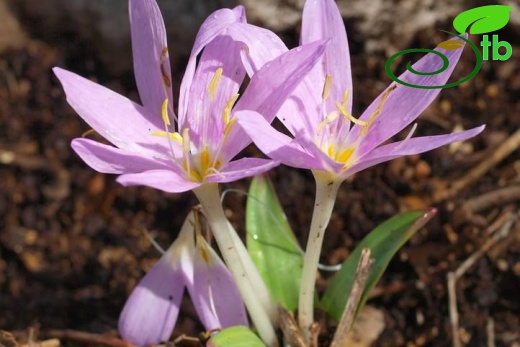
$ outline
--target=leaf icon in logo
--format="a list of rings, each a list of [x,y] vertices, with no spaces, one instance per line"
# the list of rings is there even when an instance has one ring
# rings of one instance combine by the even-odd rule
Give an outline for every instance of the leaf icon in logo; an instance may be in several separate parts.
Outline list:
[[[509,13],[514,7],[503,5],[488,5],[479,7],[478,7],[462,12],[454,19],[453,24],[454,28],[461,34],[466,32],[469,27],[469,34],[484,34],[498,30],[504,27],[509,22]]]
[[[464,42],[459,40],[448,40],[443,42],[442,42],[437,45],[437,48],[439,48],[447,50],[456,50],[461,48],[464,46]]]

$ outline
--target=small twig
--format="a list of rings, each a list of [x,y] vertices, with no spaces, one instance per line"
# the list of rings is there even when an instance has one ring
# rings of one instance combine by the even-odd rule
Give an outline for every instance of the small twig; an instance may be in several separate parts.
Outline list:
[[[63,340],[71,340],[83,343],[101,346],[118,347],[133,347],[133,345],[116,337],[101,334],[91,333],[73,330],[49,330],[41,332],[41,335],[57,338]]]
[[[288,344],[292,347],[308,347],[308,345],[305,341],[303,334],[296,321],[293,315],[280,305],[278,308],[278,312],[280,320],[280,326],[283,332],[284,338]]]
[[[506,237],[509,233],[515,221],[518,219],[520,212],[515,213],[509,213],[509,217],[497,231],[475,252],[469,257],[454,271],[447,273],[447,281],[450,319],[452,334],[452,343],[453,347],[461,347],[461,341],[459,335],[459,318],[457,304],[456,283],[459,278],[463,276],[470,267],[492,247],[499,241]],[[488,343],[489,341],[489,333],[488,335]]]
[[[53,338],[54,339],[50,339],[43,341],[38,341],[25,344],[21,344],[20,347],[58,347],[61,345],[59,339]]]
[[[507,236],[512,227],[515,220],[518,219],[518,213],[514,213],[510,217],[497,232],[496,232],[475,252],[469,257],[456,269],[455,273],[456,279],[460,278],[470,267],[492,247],[499,241]]]
[[[356,270],[354,282],[339,324],[337,328],[332,342],[330,347],[342,347],[346,346],[348,333],[353,323],[360,300],[366,285],[371,268],[374,260],[370,258],[371,251],[367,248],[363,248],[358,265]]]
[[[456,283],[457,280],[454,272],[449,272],[447,275],[448,299],[449,299],[449,311],[450,319],[452,334],[452,347],[461,347],[461,341],[459,335],[459,318],[457,306]]]
[[[495,334],[494,321],[490,316],[487,321],[486,329],[487,335],[487,347],[495,347]]]
[[[20,345],[17,341],[13,333],[4,330],[0,330],[0,346],[6,346],[19,347]]]
[[[519,129],[514,133],[478,165],[468,172],[468,174],[460,179],[454,182],[448,190],[434,199],[436,203],[452,197],[458,194],[462,190],[476,181],[488,171],[514,151],[520,146],[520,129]]]
[[[313,322],[309,328],[310,336],[310,347],[318,347],[318,341],[319,335],[321,328],[319,323],[317,322]]]
[[[473,213],[477,213],[486,210],[495,206],[510,203],[515,201],[520,200],[520,185],[516,185],[497,189],[492,191],[471,199],[467,200],[463,205],[463,210],[469,211]]]

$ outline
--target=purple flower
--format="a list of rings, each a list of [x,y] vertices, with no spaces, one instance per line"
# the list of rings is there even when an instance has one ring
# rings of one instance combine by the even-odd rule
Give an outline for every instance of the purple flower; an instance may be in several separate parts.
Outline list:
[[[402,156],[421,153],[452,142],[465,140],[482,132],[484,126],[461,132],[444,135],[411,138],[413,130],[405,140],[387,144],[385,142],[414,121],[439,93],[439,89],[417,89],[393,83],[379,95],[358,119],[351,116],[353,92],[349,52],[345,28],[337,6],[333,0],[307,1],[303,13],[301,45],[325,38],[332,39],[321,59],[321,64],[317,64],[283,106],[277,115],[294,137],[290,137],[276,131],[266,120],[250,111],[241,113],[239,123],[262,151],[271,158],[290,166],[328,173],[335,179],[341,180],[368,167]],[[449,50],[435,49],[449,58],[449,68],[440,74],[425,77],[406,72],[399,78],[409,83],[429,86],[446,84],[463,50]],[[443,65],[441,59],[433,54],[428,54],[412,66],[417,71],[435,71]]]
[[[110,90],[65,70],[53,68],[63,86],[69,103],[92,128],[115,146],[104,144],[85,138],[77,138],[72,141],[72,147],[87,164],[99,172],[119,174],[117,181],[126,186],[145,185],[169,192],[181,192],[194,189],[206,183],[229,182],[261,173],[277,165],[276,161],[254,158],[231,159],[252,141],[236,123],[235,112],[246,109],[255,110],[271,121],[287,96],[311,68],[323,51],[323,42],[288,52],[268,64],[264,64],[287,50],[274,34],[246,23],[242,7],[218,10],[203,23],[197,36],[181,86],[178,116],[174,114],[170,69],[164,24],[156,0],[129,0],[135,76],[142,106]],[[237,94],[247,72],[252,73],[263,67],[252,79],[242,96]]]
[[[247,158],[231,160],[252,141],[237,123],[236,115],[246,110],[258,112],[270,123],[288,96],[312,68],[324,51],[326,39],[288,51],[279,38],[271,32],[246,23],[242,7],[216,11],[202,25],[196,38],[180,88],[178,115],[174,112],[168,51],[163,20],[155,0],[129,0],[132,43],[136,81],[142,105],[137,104],[118,94],[73,73],[57,68],[53,69],[66,93],[68,102],[91,127],[113,145],[109,145],[83,138],[74,139],[71,146],[87,164],[99,172],[118,174],[117,181],[126,186],[143,185],[169,192],[194,191],[200,201],[224,258],[235,280],[258,333],[268,345],[276,345],[276,336],[273,325],[276,321],[276,308],[251,259],[226,218],[220,202],[217,184],[259,174],[279,164],[271,159]],[[169,261],[163,259],[137,292],[150,285],[163,290],[172,290],[155,282],[159,277],[154,273],[170,273],[170,277],[180,276],[184,268],[173,267]],[[159,311],[168,324],[177,312],[174,305],[166,311]],[[253,75],[243,95],[237,95],[246,74]],[[170,328],[153,325],[154,336],[159,336]],[[136,303],[130,307],[143,307]]]
[[[124,307],[119,320],[119,331],[124,340],[139,346],[146,346],[168,340],[172,334],[178,315],[185,286],[186,287],[196,310],[198,316],[206,329],[210,330],[238,325],[248,325],[246,313],[238,290],[228,270],[215,252],[198,233],[195,243],[194,238],[194,226],[196,222],[193,211],[185,221],[178,237],[157,263],[152,267],[132,292]]]
[[[316,273],[324,236],[334,205],[339,187],[346,178],[366,168],[401,156],[421,153],[452,142],[465,140],[482,132],[484,126],[452,134],[411,138],[414,128],[402,142],[384,143],[412,123],[439,93],[439,89],[416,89],[393,83],[379,95],[358,119],[352,116],[352,83],[349,50],[343,21],[334,0],[307,0],[304,8],[302,24],[301,45],[319,40],[331,39],[321,59],[294,91],[276,115],[294,137],[288,136],[274,129],[267,120],[252,110],[246,110],[237,114],[238,122],[259,148],[271,158],[289,166],[312,170],[316,181],[316,199],[305,254],[299,299],[298,322],[306,340],[310,342],[309,326],[313,323],[314,298]],[[462,50],[449,51],[437,48],[449,60],[449,66],[443,73],[423,77],[406,72],[398,79],[412,84],[425,86],[444,85],[451,74]],[[438,70],[442,65],[442,60],[434,54],[429,54],[412,66],[415,71],[428,72]]]

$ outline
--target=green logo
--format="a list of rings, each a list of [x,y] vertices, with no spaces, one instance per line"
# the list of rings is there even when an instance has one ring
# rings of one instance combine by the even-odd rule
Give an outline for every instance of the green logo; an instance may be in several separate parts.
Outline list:
[[[510,58],[512,54],[512,47],[507,41],[499,41],[498,35],[493,35],[490,42],[488,35],[483,35],[480,45],[483,49],[483,55],[476,46],[465,37],[465,33],[469,31],[469,34],[484,34],[498,30],[504,27],[509,22],[509,13],[513,8],[509,6],[501,5],[489,5],[475,8],[460,13],[453,21],[453,25],[460,35],[447,31],[443,31],[461,40],[455,40],[455,39],[444,41],[436,47],[437,49],[452,50],[460,49],[464,47],[463,41],[470,46],[476,55],[476,62],[475,67],[469,75],[458,81],[444,85],[430,86],[417,85],[408,83],[399,79],[391,70],[391,64],[396,58],[408,53],[414,53],[418,52],[435,54],[441,58],[443,62],[442,67],[435,71],[427,72],[423,72],[413,69],[409,61],[405,69],[416,75],[428,76],[438,74],[446,70],[449,66],[449,60],[443,53],[437,50],[420,48],[404,50],[395,54],[388,59],[385,65],[385,69],[389,77],[396,82],[409,87],[425,89],[449,88],[463,83],[474,77],[479,71],[484,60],[489,60],[489,47],[492,47],[492,59],[504,61]],[[505,52],[500,54],[499,50],[501,47],[505,48]]]

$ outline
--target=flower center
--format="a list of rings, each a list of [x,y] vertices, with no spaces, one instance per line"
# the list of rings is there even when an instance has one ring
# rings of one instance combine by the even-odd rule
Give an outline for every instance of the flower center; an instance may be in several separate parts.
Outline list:
[[[341,102],[334,101],[335,109],[331,112],[327,113],[325,103],[329,98],[331,93],[333,80],[331,75],[326,75],[322,95],[322,107],[323,113],[327,115],[318,125],[315,141],[318,147],[328,156],[335,161],[343,163],[346,167],[356,149],[352,146],[347,146],[344,140],[349,131],[349,125],[351,122],[364,127],[366,123],[353,117],[348,111],[349,89],[345,90]]]
[[[346,170],[353,164],[355,151],[362,137],[366,136],[370,126],[380,114],[385,103],[390,93],[394,90],[396,86],[389,88],[382,96],[376,109],[366,121],[355,118],[348,110],[349,90],[345,89],[341,102],[334,101],[335,108],[332,112],[326,113],[326,108],[325,103],[330,96],[332,88],[332,75],[326,75],[322,95],[322,106],[323,114],[327,114],[324,118],[318,125],[315,140],[315,142],[322,152],[335,161],[344,164],[342,171]],[[356,139],[352,141],[347,141],[347,137],[350,131],[350,124],[352,123],[360,127],[360,136]]]

